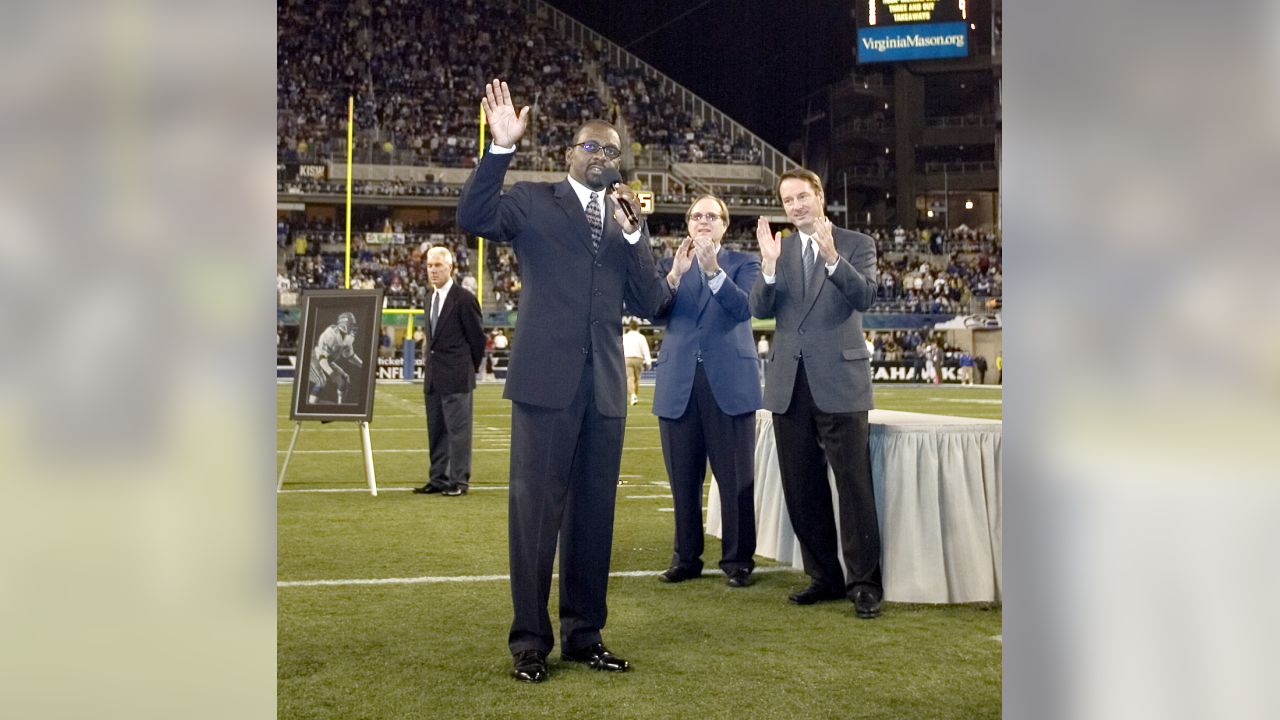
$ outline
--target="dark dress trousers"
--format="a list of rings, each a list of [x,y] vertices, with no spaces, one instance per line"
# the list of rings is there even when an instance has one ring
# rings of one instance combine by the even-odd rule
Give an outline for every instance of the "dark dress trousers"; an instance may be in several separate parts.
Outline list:
[[[653,411],[659,418],[660,437],[674,501],[675,535],[672,565],[695,572],[701,572],[704,543],[702,492],[708,460],[720,491],[723,534],[720,568],[726,572],[753,568],[756,539],[754,488],[755,411],[761,407],[759,364],[751,330],[748,294],[759,276],[760,262],[753,256],[721,248],[716,260],[726,275],[717,293],[712,293],[696,259],[682,279],[671,304],[654,321],[666,326],[660,353],[654,365],[657,375]],[[671,257],[660,263],[664,274],[671,269]]]
[[[798,234],[784,240],[773,285],[760,278],[751,292],[751,313],[758,318],[776,318],[774,341],[765,365],[764,406],[773,413],[784,497],[800,545],[806,573],[831,590],[844,589],[851,599],[855,591],[864,590],[882,598],[880,533],[871,477],[868,442],[868,412],[873,406],[869,357],[862,330],[862,313],[874,303],[876,284],[875,242],[866,235],[835,227],[832,232],[839,259],[830,277],[820,256],[806,283],[802,268],[802,241]],[[828,463],[835,474],[840,528],[838,540],[827,473]],[[849,574],[846,580],[836,553],[841,551]]]
[[[512,401],[512,431],[510,465],[509,546],[514,617],[509,636],[510,651],[550,651],[555,642],[547,610],[554,557],[559,545],[559,613],[562,650],[578,651],[598,641],[607,616],[606,599],[615,500],[627,406],[621,324],[624,296],[632,313],[651,318],[672,295],[655,266],[646,228],[637,244],[628,243],[612,217],[613,201],[606,201],[600,248],[593,253],[590,229],[582,205],[567,179],[557,183],[517,182],[502,194],[503,179],[513,154],[486,154],[465,184],[458,205],[458,223],[463,229],[497,242],[510,243],[517,257],[522,285],[519,314],[512,343],[504,396]]]
[[[471,468],[473,397],[476,371],[483,357],[486,338],[482,327],[480,306],[475,296],[455,282],[444,299],[433,332],[429,320],[425,323],[427,336],[424,358],[424,396],[426,404],[430,466],[428,484],[441,489],[468,488]],[[427,308],[432,307],[435,290],[426,297]]]

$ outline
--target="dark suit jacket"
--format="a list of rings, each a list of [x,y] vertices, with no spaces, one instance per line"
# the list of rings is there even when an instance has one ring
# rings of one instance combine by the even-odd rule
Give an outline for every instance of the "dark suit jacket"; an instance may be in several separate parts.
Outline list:
[[[863,337],[862,313],[874,303],[877,278],[874,241],[869,236],[837,227],[832,233],[839,258],[837,267],[829,278],[821,257],[814,265],[809,284],[810,292],[805,295],[802,274],[802,243],[798,233],[783,239],[782,252],[776,266],[776,283],[768,285],[762,275],[751,292],[751,313],[758,318],[776,318],[776,328],[765,368],[764,407],[774,413],[785,413],[790,404],[801,356],[815,405],[825,413],[849,413],[873,409],[869,353]]]
[[[468,392],[474,389],[476,372],[483,357],[486,340],[481,321],[481,308],[475,296],[455,282],[443,302],[437,322],[436,333],[431,332],[429,314],[434,295],[434,290],[426,296],[427,313],[423,317],[427,337],[424,355],[424,393],[441,393],[446,394]]]
[[[753,412],[761,407],[759,364],[751,330],[748,295],[759,275],[760,263],[757,257],[721,248],[716,259],[726,275],[718,293],[711,293],[696,259],[682,279],[673,300],[654,321],[666,326],[660,353],[654,365],[657,376],[652,412],[659,417],[677,419],[684,414],[691,394],[699,353],[703,360],[704,370],[713,395],[721,411],[729,415]],[[664,275],[670,271],[674,259],[666,258],[660,264]]]
[[[646,226],[638,243],[629,245],[612,217],[614,202],[606,201],[604,232],[597,255],[592,253],[590,229],[582,206],[567,179],[558,183],[517,182],[504,194],[501,190],[504,176],[514,154],[487,153],[464,185],[456,217],[462,229],[494,241],[511,243],[518,261],[522,285],[518,318],[510,356],[504,398],[551,409],[567,408],[573,400],[590,356],[595,404],[604,417],[625,417],[627,408],[621,322],[624,294],[631,313],[651,318],[671,296],[670,289],[655,267]]]

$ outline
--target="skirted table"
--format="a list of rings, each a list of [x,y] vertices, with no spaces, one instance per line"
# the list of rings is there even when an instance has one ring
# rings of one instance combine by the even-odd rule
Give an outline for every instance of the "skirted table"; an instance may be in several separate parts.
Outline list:
[[[870,411],[870,452],[878,515],[881,528],[885,600],[899,602],[938,603],[992,602],[1001,600],[1002,527],[1001,522],[1001,453],[1002,425],[1000,421],[881,410]],[[757,554],[803,568],[800,550],[784,503],[771,412],[757,412],[755,458],[755,502],[757,525]],[[721,537],[720,502],[717,487],[712,481],[707,506],[706,532]],[[833,494],[835,479],[828,471]]]

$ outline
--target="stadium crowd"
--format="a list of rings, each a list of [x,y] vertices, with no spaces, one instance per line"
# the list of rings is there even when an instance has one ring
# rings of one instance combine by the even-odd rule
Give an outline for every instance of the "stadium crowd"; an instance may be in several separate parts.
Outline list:
[[[906,231],[898,228],[855,228],[873,237],[879,247],[877,301],[870,312],[953,315],[998,308],[1002,294],[1001,242],[997,234],[967,229]],[[426,289],[425,248],[440,243],[453,250],[459,281],[473,288],[476,282],[468,238],[449,221],[435,224],[405,223],[384,218],[358,226],[353,234],[352,288],[385,289],[389,307],[419,306]],[[346,237],[336,220],[293,218],[277,223],[278,289],[281,295],[309,288],[341,288]],[[516,258],[508,246],[489,244],[486,287],[498,309],[517,310],[521,285]],[[670,257],[683,238],[683,224],[677,220],[652,220],[651,235],[656,257]],[[722,242],[728,249],[756,253],[754,216],[736,215]],[[385,242],[371,242],[367,233],[391,234],[391,238],[374,237]]]
[[[445,245],[453,252],[458,281],[474,290],[475,278],[471,265],[472,251],[465,236],[452,227],[387,222],[379,226],[365,227],[352,233],[352,264],[351,285],[352,289],[384,289],[387,308],[421,307],[427,288],[425,250],[432,245]],[[345,236],[336,221],[316,220],[300,220],[289,223],[281,220],[277,227],[278,251],[277,298],[282,303],[286,295],[306,289],[341,288],[344,282]],[[366,233],[380,233],[384,243],[372,242]]]
[[[877,302],[870,312],[945,315],[968,314],[978,309],[997,309],[1002,293],[1002,270],[999,239],[993,234],[965,230],[927,234],[929,242],[915,242],[916,232],[906,233],[913,241],[899,245],[893,239],[894,229],[860,228],[881,246],[878,264]],[[385,289],[389,307],[419,307],[426,288],[425,247],[443,243],[453,251],[459,280],[474,289],[476,279],[472,267],[473,248],[453,224],[405,224],[388,220],[361,228],[353,234],[352,288]],[[344,235],[336,221],[299,220],[278,225],[278,289],[281,294],[309,288],[337,288],[343,284]],[[487,286],[499,309],[517,310],[521,288],[516,258],[508,246],[488,245]],[[657,257],[670,257],[683,238],[683,227],[677,222],[658,222],[652,226],[652,241]],[[736,218],[722,241],[728,249],[755,253],[755,218]],[[386,243],[369,242],[368,232],[401,235]]]
[[[426,4],[404,0],[358,0],[350,5],[322,0],[298,0],[277,5],[277,46],[278,154],[283,160],[340,158],[345,147],[347,96],[356,97],[357,162],[468,167],[478,154],[477,111],[471,92],[495,74],[517,78],[514,90],[538,102],[538,128],[519,159],[526,168],[539,168],[546,160],[544,148],[561,149],[580,118],[602,113],[603,103],[568,88],[590,87],[581,52],[514,4],[445,0]],[[508,57],[518,57],[522,68],[535,68],[535,72],[510,72]],[[476,62],[477,57],[493,59],[493,67]]]
[[[320,161],[345,158],[347,97],[355,97],[356,162],[469,168],[478,155],[477,118],[473,90],[492,77],[510,77],[513,95],[534,106],[531,131],[522,139],[515,169],[556,170],[563,168],[563,151],[577,126],[586,118],[623,116],[633,141],[665,150],[673,161],[755,163],[760,153],[744,138],[733,141],[724,130],[689,113],[658,81],[646,78],[637,70],[601,70],[597,48],[579,46],[515,3],[444,0],[425,4],[408,0],[357,0],[351,4],[324,0],[291,0],[277,4],[277,157],[283,161]],[[417,184],[397,190],[395,183],[375,183],[368,189],[378,194],[435,194]]]
[[[575,128],[586,118],[605,117],[626,126],[632,155],[671,162],[758,163],[759,149],[681,106],[675,91],[640,70],[606,66],[599,48],[578,45],[518,3],[441,0],[427,4],[406,0],[285,0],[277,5],[278,158],[285,162],[318,162],[345,154],[347,96],[355,96],[356,162],[468,167],[479,154],[474,89],[493,77],[509,77],[513,94],[534,106],[531,125],[514,160],[514,168],[560,171]],[[878,301],[872,312],[955,314],[969,311],[977,300],[1000,298],[1002,281],[999,238],[963,228],[947,231],[861,228],[876,240],[879,257]],[[460,281],[475,284],[467,238],[452,227],[383,225],[364,227],[353,238],[352,287],[385,289],[390,308],[417,305],[426,290],[424,246],[443,242],[454,250]],[[282,294],[304,289],[341,287],[343,280],[342,228],[331,221],[300,221],[281,231],[278,285]],[[511,249],[492,245],[488,260],[490,298],[507,310],[517,309],[521,284]],[[354,182],[353,193],[394,197],[457,197],[461,188],[429,178],[422,181],[386,180]],[[716,189],[733,207],[777,205],[772,187]],[[343,181],[300,177],[277,183],[280,191],[335,194],[345,192]],[[733,225],[723,240],[728,247],[755,252],[754,218]],[[656,224],[652,233],[660,255],[670,255],[684,234],[683,225]],[[658,203],[684,205],[697,194],[658,194]],[[387,244],[370,242],[366,231],[401,234]]]
[[[988,370],[995,370],[991,378],[995,382],[1001,382],[1000,361],[972,354],[968,351],[946,341],[946,334],[942,332],[912,330],[872,332],[868,341],[872,344],[872,358],[873,362],[910,363],[916,372],[916,377],[931,382],[940,382],[942,378],[937,372],[938,368],[955,367],[962,384],[985,383]]]
[[[734,140],[727,131],[681,107],[675,95],[664,92],[662,82],[647,76],[639,69],[608,68],[605,79],[612,92],[617,107],[628,126],[632,140],[649,149],[665,149],[670,162],[696,162],[754,164],[760,161],[760,153],[744,136]]]

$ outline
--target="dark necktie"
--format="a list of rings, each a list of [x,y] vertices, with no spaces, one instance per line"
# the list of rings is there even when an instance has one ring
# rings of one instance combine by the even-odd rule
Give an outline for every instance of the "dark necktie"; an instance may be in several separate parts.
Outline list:
[[[440,297],[441,293],[438,289],[433,295],[432,309],[430,315],[430,326],[433,339],[435,336],[437,323],[440,310]]]
[[[807,241],[803,257],[803,267],[804,289],[806,296],[808,292],[808,285],[810,281],[810,276],[815,264],[815,259],[814,245],[812,241]]]
[[[598,193],[594,192],[590,194],[590,200],[586,207],[586,215],[591,229],[593,254],[598,251],[599,243],[602,233],[603,227],[601,211],[598,199]]]

